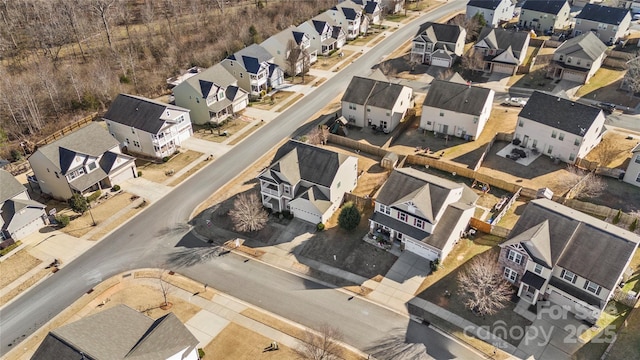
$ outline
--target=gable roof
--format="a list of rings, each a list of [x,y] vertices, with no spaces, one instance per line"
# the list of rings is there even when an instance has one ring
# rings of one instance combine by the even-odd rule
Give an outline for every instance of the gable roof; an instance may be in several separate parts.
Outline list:
[[[443,80],[434,80],[431,85],[424,100],[423,105],[472,115],[479,115],[492,91],[493,90],[485,88]]]
[[[551,250],[550,246],[551,242],[549,231],[549,223],[547,219],[539,224],[530,228],[508,240],[501,245],[505,246],[517,244],[522,244],[529,254],[531,256],[538,262],[544,265],[548,268],[551,268],[553,263],[551,256]]]
[[[189,110],[177,106],[159,102],[142,97],[126,94],[119,94],[112,103],[107,112],[102,118],[113,121],[128,126],[156,135],[165,124],[165,120],[161,118],[167,109],[182,112],[189,112]]]
[[[185,86],[190,86],[204,98],[208,97],[210,89],[215,86],[226,87],[237,83],[237,80],[222,64],[218,63],[217,64],[196,75],[191,77],[178,85],[178,87]]]
[[[271,36],[260,44],[266,51],[269,47],[269,43],[275,42],[280,45],[282,50],[286,49],[290,40],[294,40],[295,44],[300,45],[304,38],[305,33],[301,31],[291,24],[289,27]],[[271,48],[268,50],[275,50],[277,49]]]
[[[580,136],[584,135],[582,130],[586,131],[590,128],[601,113],[601,109],[595,107],[541,92],[534,91],[524,107],[520,112],[519,116],[566,132]]]
[[[369,78],[354,76],[348,86],[341,100],[342,101],[362,105],[367,105],[385,109],[392,109],[404,87],[403,85],[392,83],[388,81],[381,81]]]
[[[364,10],[366,14],[373,14],[379,6],[378,2],[374,1],[367,1],[365,5],[364,6]]]
[[[88,155],[94,157],[98,157],[108,151],[119,145],[118,141],[109,134],[100,124],[93,122],[47,145],[38,148],[37,152],[40,152],[55,165],[59,167],[63,175],[66,173],[76,154]]]
[[[630,151],[633,153],[640,152],[640,143],[639,143]]]
[[[624,8],[611,7],[602,5],[589,3],[585,5],[579,14],[574,18],[595,21],[602,23],[618,25],[622,22],[629,13],[629,10]]]
[[[326,187],[330,187],[340,167],[349,156],[312,145],[294,140],[290,140],[277,150],[273,160],[267,171],[273,170],[279,172],[289,184],[293,185],[301,179],[319,185]]]
[[[560,53],[569,56],[574,56],[579,58],[595,60],[601,56],[607,50],[607,46],[592,32],[590,31],[586,33],[565,41],[555,50],[556,53]]]
[[[25,191],[26,190],[24,186],[10,173],[4,169],[0,169],[0,205],[4,202],[11,199],[15,196]]]
[[[507,49],[510,45],[514,51],[523,51],[525,43],[530,36],[530,32],[512,31],[499,28],[484,27],[481,31],[478,37],[478,42],[484,40],[491,49]]]
[[[177,318],[172,312],[156,320],[150,318],[124,305],[117,305],[113,307],[51,331],[31,358],[37,360],[79,360],[87,357],[98,360],[125,359],[150,360],[169,357],[185,349],[189,352],[198,345],[198,341]]]
[[[460,25],[444,24],[430,22],[426,22],[421,25],[416,35],[422,37],[427,40],[433,43],[442,42],[456,43],[460,36],[463,29]]]
[[[257,74],[259,71],[263,63],[271,61],[273,57],[263,46],[256,44],[252,44],[240,50],[234,54],[228,57],[228,59],[234,60],[241,64],[245,69],[249,73]]]
[[[538,199],[530,202],[511,232],[512,236],[508,242],[516,238],[524,239],[523,233],[536,234],[544,233],[541,228],[540,224],[547,223],[549,235],[549,249],[552,266],[559,266],[608,289],[614,288],[628,261],[633,255],[640,240],[638,236],[628,231],[547,199]],[[539,240],[530,240],[530,246],[536,247],[546,241],[545,237],[539,235]],[[547,250],[538,248],[541,254]],[[535,232],[530,229],[538,227]]]
[[[544,13],[558,15],[562,8],[567,4],[567,0],[527,0],[522,6],[521,10],[529,10]]]
[[[467,4],[467,6],[471,6],[480,8],[487,9],[495,10],[504,0],[470,0]]]

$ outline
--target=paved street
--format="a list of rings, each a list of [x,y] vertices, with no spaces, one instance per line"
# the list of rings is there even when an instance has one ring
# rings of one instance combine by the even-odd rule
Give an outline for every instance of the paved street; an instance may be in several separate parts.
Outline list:
[[[181,185],[169,191],[166,196],[153,203],[132,221],[119,228],[87,252],[14,302],[0,310],[0,355],[6,352],[99,282],[121,271],[141,267],[164,267],[170,254],[178,252],[179,258],[188,259],[190,254],[196,261],[204,255],[191,247],[200,241],[185,237],[189,230],[188,220],[194,208],[216,190],[231,180],[260,156],[274,147],[281,139],[291,136],[303,123],[344,89],[353,75],[366,75],[373,65],[413,35],[421,22],[438,19],[453,10],[463,8],[466,3],[457,1],[448,3],[409,25],[396,30],[374,48],[363,54],[351,65],[304,97],[297,103]],[[387,338],[393,328],[397,332],[416,331],[406,335],[407,339],[422,339],[427,342],[428,352],[439,358],[472,358],[476,356],[459,344],[423,326],[412,325],[407,318],[365,301],[348,301],[346,294],[256,262],[245,263],[233,255],[203,262],[178,270],[199,281],[217,287],[231,295],[307,326],[313,326],[323,321],[329,321],[344,331],[346,342],[364,350],[367,346]]]

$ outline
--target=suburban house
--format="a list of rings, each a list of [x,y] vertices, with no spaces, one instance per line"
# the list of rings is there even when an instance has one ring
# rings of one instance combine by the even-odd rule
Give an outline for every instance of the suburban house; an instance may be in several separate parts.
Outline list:
[[[155,320],[125,305],[120,304],[60,327],[49,332],[35,352],[31,360],[78,360],[82,359],[101,360],[151,359],[182,360],[199,360],[197,349],[199,342],[174,313],[169,313]]]
[[[333,21],[323,16],[319,15],[301,24],[297,27],[300,31],[308,35],[310,39],[310,43],[309,52],[315,52],[321,55],[328,55],[333,51],[342,48],[346,41],[346,34],[341,27],[332,25]]]
[[[606,55],[607,46],[592,32],[588,32],[565,41],[554,51],[552,63],[550,65],[547,76],[556,79],[560,79],[572,81],[580,83],[587,83],[589,80],[600,68]]]
[[[522,147],[530,149],[571,164],[575,163],[577,158],[583,158],[594,147],[600,143],[604,129],[605,117],[601,109],[595,107],[541,92],[535,91],[519,114],[514,136],[514,140]]]
[[[640,187],[640,143],[634,147],[631,152],[632,156],[627,167],[623,180],[624,181],[633,185]]]
[[[363,13],[363,7],[360,5],[350,0],[345,0],[347,1],[339,2],[336,6],[324,12],[329,16],[345,31],[347,40],[352,40],[358,37],[362,33],[366,33],[368,29],[369,20]]]
[[[375,201],[374,213],[369,220],[370,232],[376,236],[388,237],[390,241],[400,241],[405,250],[412,252],[430,261],[444,260],[455,244],[465,232],[469,222],[475,211],[475,206],[478,196],[466,185],[448,180],[410,168],[399,168],[393,171],[379,192]]]
[[[379,1],[368,0],[352,0],[352,2],[357,4],[361,6],[363,10],[364,15],[368,18],[369,24],[377,24],[377,25],[381,24],[382,20],[381,13],[382,15],[382,9],[381,5]]]
[[[511,20],[514,16],[516,2],[511,0],[471,0],[467,3],[466,10],[466,18],[468,19],[472,18],[478,14],[482,15],[486,22],[487,26],[493,27],[497,26],[502,22]]]
[[[495,92],[493,90],[458,81],[434,80],[431,85],[422,106],[422,113],[420,121],[420,128],[430,131],[462,138],[469,140],[474,140],[478,138],[488,120],[492,107]]]
[[[404,10],[405,4],[405,0],[375,0],[375,1],[380,3],[380,6],[384,14],[395,14],[400,12]]]
[[[519,17],[518,25],[523,28],[544,32],[553,32],[557,30],[561,30],[569,27],[570,23],[570,13],[571,7],[568,0],[528,0],[522,5]]]
[[[179,74],[175,76],[169,78],[166,80],[168,88],[172,89],[191,77],[192,77],[198,74],[204,70],[203,68],[196,66],[194,66]]]
[[[184,141],[190,137],[193,133],[188,109],[128,94],[119,94],[113,102],[103,118],[111,135],[121,144],[122,148],[126,148],[128,153],[133,153],[155,158],[162,158],[174,154]]]
[[[510,238],[500,245],[501,249],[498,262],[502,265],[505,278],[518,288],[517,295],[528,304],[534,304],[542,300],[566,307],[579,318],[595,323],[616,289],[636,250],[640,237],[628,231],[548,199],[538,199],[529,202],[510,234]]]
[[[350,192],[356,187],[358,174],[357,158],[338,153],[305,143],[291,140],[278,149],[272,162],[259,176],[261,196],[263,205],[275,212],[289,211],[296,218],[315,224],[326,223],[336,210],[340,206],[345,192]]]
[[[113,137],[99,123],[92,123],[51,143],[38,148],[28,159],[42,192],[60,200],[66,200],[72,197],[74,193],[82,194],[110,187],[129,179],[136,177],[136,165],[133,157],[121,153],[118,140]]]
[[[575,18],[575,22],[574,35],[578,35],[589,32],[592,32],[603,42],[610,45],[616,42],[621,38],[625,37],[628,33],[632,17],[629,9],[615,7],[611,7],[597,4],[587,4]]]
[[[484,56],[484,62],[483,71],[488,72],[504,73],[511,75],[515,75],[518,67],[523,64],[526,59],[526,55],[530,40],[530,33],[526,31],[517,32],[496,28],[484,27],[481,32],[475,45],[474,49],[479,52]]]
[[[251,44],[225,59],[221,62],[222,66],[235,77],[238,82],[238,86],[249,93],[249,96],[255,98],[263,96],[273,88],[281,85],[284,81],[284,72],[280,67],[273,63],[274,57],[268,51],[258,44]]]
[[[176,105],[190,110],[190,117],[193,124],[202,125],[210,123],[217,124],[221,123],[229,117],[245,109],[249,102],[249,97],[248,92],[238,86],[238,81],[222,64],[218,63],[181,83],[173,89],[173,93]]]
[[[355,76],[352,79],[341,100],[342,114],[350,123],[356,126],[361,127],[369,126],[387,132],[391,132],[400,122],[405,117],[407,110],[413,106],[413,90],[409,87],[387,81]]]
[[[268,38],[260,44],[264,48],[273,56],[273,62],[281,68],[287,75],[294,76],[300,74],[304,70],[308,71],[310,66],[317,61],[317,50],[310,51],[311,42],[309,36],[303,32],[298,31],[297,27],[291,26],[290,27]],[[295,54],[297,54],[297,58],[294,59]],[[294,55],[291,55],[292,51]]]
[[[463,55],[466,36],[466,30],[462,27],[458,25],[441,24],[428,22],[422,25],[416,37],[412,41],[411,59],[419,63],[450,68],[459,56]]]
[[[45,210],[46,206],[31,199],[25,187],[10,173],[4,169],[0,169],[0,242],[8,239],[19,240],[38,230],[42,227],[48,224],[48,218]]]

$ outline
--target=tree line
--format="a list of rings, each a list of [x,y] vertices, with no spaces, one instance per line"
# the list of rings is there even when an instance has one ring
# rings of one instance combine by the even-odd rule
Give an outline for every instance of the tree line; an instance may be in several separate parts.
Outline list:
[[[209,67],[249,44],[258,42],[291,25],[297,25],[336,4],[337,0],[251,0],[0,0],[0,95],[0,156],[7,157],[10,149],[25,141],[34,141],[93,111],[104,111],[117,93],[126,92],[152,97],[166,93],[166,79],[191,66]]]

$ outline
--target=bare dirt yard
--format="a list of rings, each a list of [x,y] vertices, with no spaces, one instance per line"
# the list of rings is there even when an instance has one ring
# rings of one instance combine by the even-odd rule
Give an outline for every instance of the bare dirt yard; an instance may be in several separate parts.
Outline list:
[[[136,164],[138,171],[142,172],[142,177],[151,181],[159,183],[162,183],[170,178],[174,174],[182,169],[200,157],[202,153],[191,150],[186,150],[170,158],[167,162],[159,163],[154,163],[149,161],[138,159],[136,160]]]
[[[581,98],[613,103],[620,106],[634,108],[640,103],[640,99],[633,96],[629,92],[621,90],[620,87],[624,75],[624,71],[605,68],[600,68],[587,84],[583,86],[577,91],[576,96]]]
[[[259,359],[273,359],[294,360],[300,358],[293,350],[280,344],[277,351],[264,352],[263,349],[269,345],[272,340],[266,337],[240,325],[231,323],[224,328],[224,330],[203,348],[205,355],[202,360],[215,359],[244,359],[248,360]]]
[[[259,109],[266,110],[270,110],[274,107],[281,104],[289,98],[295,94],[295,92],[289,91],[277,91],[274,95],[270,96],[265,96],[261,101],[253,102],[252,101],[251,106]]]
[[[17,279],[41,263],[42,261],[29,254],[26,250],[21,250],[16,252],[0,263],[0,288],[3,288]]]
[[[626,169],[631,158],[631,151],[638,143],[637,138],[629,138],[627,133],[609,130],[605,134],[602,141],[587,154],[586,160],[598,162],[602,166],[612,168],[619,168]]]
[[[228,139],[228,137],[238,132],[256,119],[244,115],[240,115],[235,118],[231,118],[215,129],[202,125],[193,125],[194,137],[205,140],[214,142],[221,143]]]

